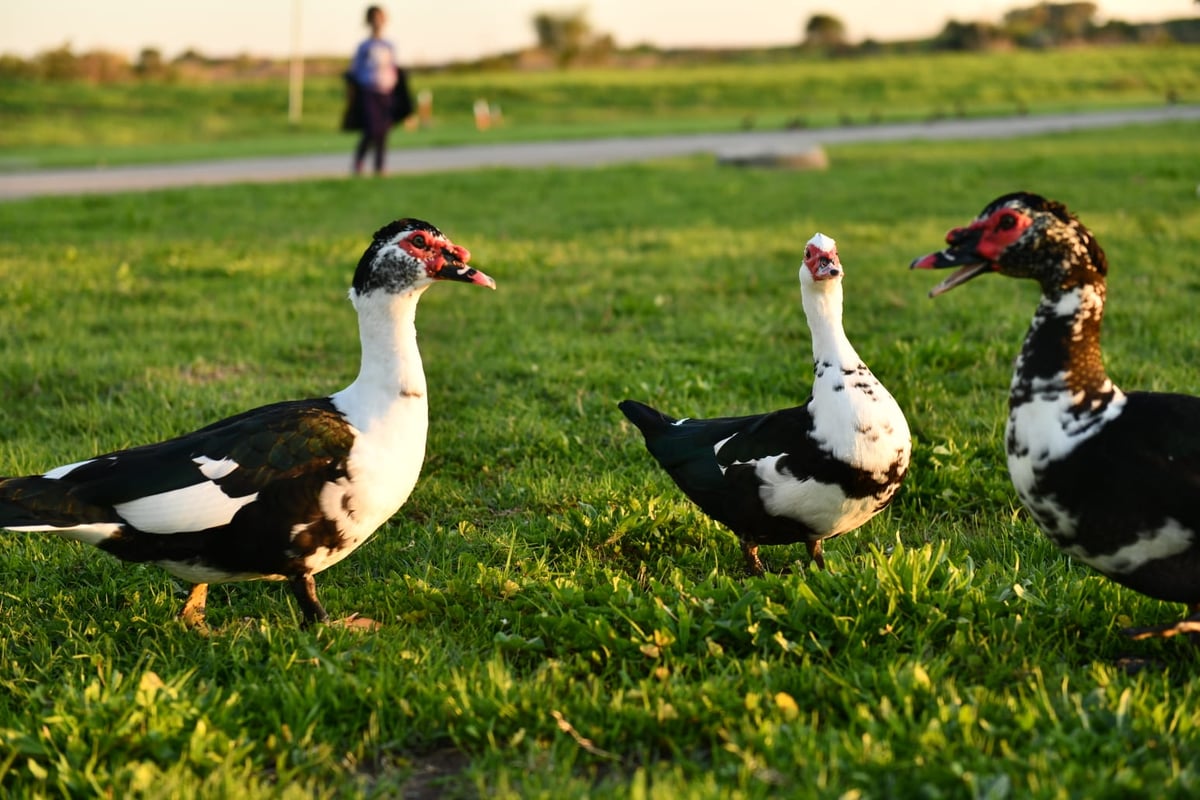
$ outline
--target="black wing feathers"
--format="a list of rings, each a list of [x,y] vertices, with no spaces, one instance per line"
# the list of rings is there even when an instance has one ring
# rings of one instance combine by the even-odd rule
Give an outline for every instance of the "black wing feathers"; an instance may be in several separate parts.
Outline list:
[[[328,398],[272,404],[240,414],[175,439],[106,454],[67,472],[61,479],[31,476],[0,481],[0,526],[27,527],[50,525],[64,528],[107,522],[125,524],[114,508],[140,498],[185,488],[211,480],[230,498],[256,494],[255,500],[242,506],[226,524],[214,528],[163,535],[127,529],[100,542],[99,547],[130,562],[167,560],[206,565],[233,574],[291,574],[302,569],[301,558],[321,547],[338,548],[341,533],[319,506],[323,486],[346,477],[346,461],[355,434]],[[212,480],[195,460],[203,457],[218,463],[229,458],[238,468]]]
[[[1077,544],[1093,556],[1115,556],[1144,537],[1162,534],[1168,550],[1134,568],[1105,572],[1114,580],[1146,595],[1191,605],[1200,602],[1200,544],[1194,538],[1200,524],[1200,398],[1177,394],[1130,392],[1121,414],[1059,462],[1050,464],[1039,478],[1036,492],[1048,496],[1076,516]]]
[[[345,458],[353,442],[353,433],[327,398],[316,400],[292,401],[260,407],[171,440],[104,455],[68,473],[61,482],[72,485],[76,497],[95,505],[117,505],[147,496],[182,488],[209,480],[194,460],[203,456],[214,461],[232,459],[239,468],[215,481],[228,496],[237,497],[260,491],[274,480],[316,470]]]
[[[768,457],[811,448],[808,436],[813,424],[806,405],[759,415],[676,421],[656,410],[635,401],[625,401],[618,406],[644,434],[648,450],[677,481],[688,481],[698,488],[715,489],[724,481],[723,471],[735,464],[753,462]]]
[[[743,539],[761,542],[785,542],[805,539],[815,533],[799,520],[767,514],[758,493],[762,482],[756,472],[755,462],[767,457],[813,448],[808,436],[813,422],[806,406],[750,416],[677,421],[643,404],[628,400],[619,407],[645,435],[647,448],[684,493],[707,514],[727,526]]]
[[[69,528],[77,525],[108,522],[115,523],[121,521],[111,507],[97,506],[78,496],[68,484],[38,476],[0,479],[0,527],[15,528],[51,525],[57,527]]]
[[[1080,444],[1064,465],[1047,469],[1037,488],[1056,497],[1061,504],[1081,514],[1080,528],[1098,533],[1106,530],[1108,534],[1097,539],[1097,553],[1104,547],[1114,550],[1134,532],[1164,525],[1168,518],[1195,532],[1200,526],[1200,398],[1177,394],[1130,392],[1122,413],[1104,427],[1101,433]]]

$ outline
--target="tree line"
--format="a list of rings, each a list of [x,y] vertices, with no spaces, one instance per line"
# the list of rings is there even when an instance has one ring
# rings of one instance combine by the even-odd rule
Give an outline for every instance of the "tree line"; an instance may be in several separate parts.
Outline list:
[[[906,42],[850,41],[844,22],[834,14],[814,13],[801,26],[796,42],[759,51],[702,49],[664,50],[648,43],[620,49],[611,34],[595,30],[584,9],[538,12],[530,19],[537,45],[517,52],[491,55],[470,63],[445,65],[433,69],[530,69],[563,68],[580,65],[646,66],[683,60],[695,62],[727,60],[755,56],[785,58],[807,55],[847,57],[889,52],[975,51],[1130,43],[1200,43],[1200,17],[1137,25],[1119,20],[1097,21],[1098,7],[1093,2],[1040,3],[1007,11],[999,22],[951,20],[933,37]],[[242,55],[231,58],[211,58],[190,49],[169,60],[158,48],[146,47],[132,60],[120,53],[101,50],[75,53],[67,43],[26,60],[12,54],[0,54],[0,79],[71,80],[105,83],[138,79],[160,81],[257,77],[279,78],[287,68],[282,60]],[[346,67],[342,57],[306,58],[306,70],[313,74],[337,74]]]

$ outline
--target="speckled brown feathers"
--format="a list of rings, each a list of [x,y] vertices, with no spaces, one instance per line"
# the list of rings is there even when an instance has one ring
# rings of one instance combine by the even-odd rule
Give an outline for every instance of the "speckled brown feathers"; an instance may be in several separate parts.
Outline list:
[[[989,272],[1038,281],[1042,295],[1013,369],[1005,443],[1010,477],[1021,501],[1044,533],[1064,551],[1117,582],[1155,598],[1187,604],[1194,619],[1181,624],[1139,629],[1135,635],[1169,635],[1192,631],[1200,620],[1200,398],[1177,394],[1122,392],[1106,374],[1101,349],[1101,329],[1106,299],[1107,258],[1091,232],[1061,204],[1024,192],[993,200],[970,225],[947,233],[948,248],[914,260],[913,268],[957,268],[931,294],[939,294]]]

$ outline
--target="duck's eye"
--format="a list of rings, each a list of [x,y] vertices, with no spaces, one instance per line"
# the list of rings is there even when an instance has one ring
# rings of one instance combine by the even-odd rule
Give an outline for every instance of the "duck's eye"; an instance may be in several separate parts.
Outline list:
[[[1003,214],[997,224],[997,228],[1001,230],[1008,230],[1013,228],[1016,224],[1016,217],[1012,214]]]
[[[421,234],[416,234],[409,239],[413,246],[423,249],[427,247],[427,239]]]

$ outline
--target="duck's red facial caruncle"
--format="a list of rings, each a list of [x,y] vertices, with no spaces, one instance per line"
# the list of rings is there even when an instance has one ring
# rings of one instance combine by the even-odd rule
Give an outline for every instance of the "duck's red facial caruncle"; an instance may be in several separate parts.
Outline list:
[[[827,280],[842,276],[843,270],[837,250],[835,240],[818,232],[806,245],[803,263],[815,282]]]
[[[469,250],[446,239],[426,231],[417,230],[398,241],[399,247],[423,265],[429,278],[436,280],[452,280],[468,282],[495,288],[495,282],[488,275],[466,265],[471,257]]]
[[[955,228],[947,234],[947,242],[955,247],[960,238],[963,242],[974,241],[975,254],[988,261],[997,261],[1005,250],[1020,238],[1023,233],[1032,223],[1032,218],[1012,208],[1001,208],[983,219],[976,221],[966,228]]]

